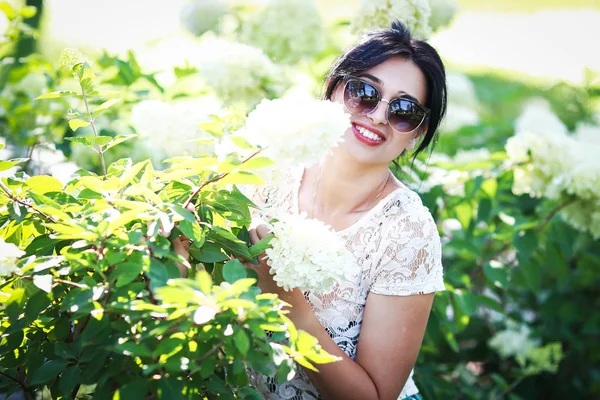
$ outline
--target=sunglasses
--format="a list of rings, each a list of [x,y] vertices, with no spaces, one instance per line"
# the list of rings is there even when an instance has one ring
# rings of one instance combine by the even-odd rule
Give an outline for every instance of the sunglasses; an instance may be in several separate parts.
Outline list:
[[[420,127],[428,116],[430,111],[418,102],[409,98],[395,98],[389,101],[381,98],[380,91],[374,86],[368,82],[358,78],[349,76],[345,79],[344,96],[344,105],[351,114],[367,115],[375,111],[381,101],[388,103],[386,114],[387,121],[394,131],[403,134],[411,133]]]

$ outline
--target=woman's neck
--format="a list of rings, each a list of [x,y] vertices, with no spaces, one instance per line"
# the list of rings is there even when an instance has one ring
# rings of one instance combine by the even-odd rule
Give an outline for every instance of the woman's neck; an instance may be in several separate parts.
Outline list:
[[[395,187],[391,182],[389,169],[387,164],[361,164],[344,152],[340,151],[326,158],[322,165],[316,167],[316,180],[314,186],[316,190],[314,212],[318,215],[337,215],[363,211],[364,206],[369,208],[381,197]]]

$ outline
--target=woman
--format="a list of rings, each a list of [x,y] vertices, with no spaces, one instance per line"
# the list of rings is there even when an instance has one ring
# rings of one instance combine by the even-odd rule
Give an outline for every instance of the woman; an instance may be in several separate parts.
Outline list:
[[[290,381],[277,385],[273,377],[253,376],[252,383],[269,399],[380,399],[421,398],[411,376],[423,337],[435,292],[443,289],[440,241],[435,223],[418,196],[394,177],[389,169],[390,162],[417,146],[415,153],[425,150],[431,142],[445,111],[446,89],[444,66],[436,51],[426,43],[412,38],[403,23],[395,22],[390,28],[372,32],[338,59],[328,76],[325,98],[344,104],[351,115],[352,127],[345,133],[345,141],[321,164],[308,169],[288,171],[282,185],[261,187],[253,198],[268,216],[302,212],[331,226],[345,242],[361,269],[360,276],[335,287],[331,293],[317,295],[297,289],[287,292],[275,284],[264,260],[259,265],[245,264],[257,272],[259,285],[264,292],[275,293],[292,306],[288,315],[297,327],[315,336],[326,351],[342,360],[319,366],[319,373],[301,369]],[[254,243],[269,233],[265,225],[251,231],[251,238]]]

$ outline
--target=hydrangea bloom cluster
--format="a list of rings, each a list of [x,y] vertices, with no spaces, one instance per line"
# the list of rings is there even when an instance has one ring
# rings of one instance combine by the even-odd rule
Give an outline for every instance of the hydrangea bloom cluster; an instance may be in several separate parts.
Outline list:
[[[154,146],[163,150],[167,156],[195,155],[200,147],[192,142],[206,136],[199,128],[200,123],[209,120],[210,115],[219,113],[221,109],[218,100],[211,96],[206,96],[187,101],[182,101],[171,104],[158,100],[145,100],[133,106],[131,117],[131,123],[140,135]]]
[[[59,60],[61,67],[71,72],[76,65],[85,63],[90,64],[90,62],[79,50],[71,48],[67,48],[62,51]]]
[[[472,82],[466,75],[450,71],[447,75],[448,97],[448,103],[446,116],[441,127],[444,132],[455,132],[465,126],[476,125],[480,123],[480,119],[478,111],[479,103],[475,92],[475,88]]]
[[[324,24],[321,18],[315,0],[270,0],[267,5],[258,12],[242,26],[241,40],[264,50],[275,62],[288,63],[295,63],[303,58],[317,53],[325,47],[324,37],[325,38]]]
[[[325,293],[331,291],[335,284],[357,273],[358,267],[352,256],[346,249],[342,240],[327,226],[321,221],[314,219],[307,219],[305,213],[298,215],[290,215],[283,218],[273,224],[271,229],[274,235],[266,252],[268,258],[267,263],[271,268],[270,273],[274,275],[275,283],[286,290],[297,288],[315,293]]]
[[[567,196],[573,197],[577,201],[560,212],[564,219],[577,229],[590,232],[596,239],[600,236],[600,160],[597,156],[600,152],[600,141],[593,134],[595,127],[582,126],[575,135],[571,135],[557,117],[548,109],[536,104],[529,108],[518,121],[516,134],[507,141],[506,148],[509,163],[514,171],[513,193],[518,194],[528,194],[533,197],[543,197],[559,200]]]
[[[444,167],[432,166],[425,166],[419,163],[417,166],[422,166],[424,170],[428,173],[428,178],[415,185],[415,188],[421,192],[428,192],[433,188],[437,186],[442,186],[445,193],[455,196],[465,196],[465,183],[474,176],[481,175],[484,171],[477,169],[467,171],[459,169],[453,169],[452,166],[459,167],[465,166],[472,163],[476,163],[486,161],[490,159],[491,155],[488,149],[482,148],[481,149],[459,150],[453,158],[442,153],[433,154],[430,160],[432,164],[444,164]]]
[[[533,339],[530,337],[531,331],[529,327],[525,325],[521,325],[513,321],[508,320],[507,329],[496,333],[489,341],[488,344],[504,358],[521,355],[539,346],[540,343],[538,339]]]
[[[221,18],[228,10],[227,4],[222,0],[194,0],[183,6],[180,12],[180,20],[185,28],[193,34],[196,35],[200,35],[207,31],[217,28]]]
[[[16,264],[17,259],[25,255],[25,252],[21,250],[15,245],[11,243],[6,243],[2,237],[0,237],[0,276],[7,276],[19,270]]]
[[[429,0],[429,4],[431,8],[431,15],[429,20],[429,24],[434,32],[446,26],[451,22],[459,8],[457,3],[453,0]]]
[[[216,38],[209,38],[201,41],[196,51],[198,57],[194,61],[201,75],[205,78],[206,82],[225,103],[245,103],[252,106],[264,98],[278,97],[287,88],[287,80],[284,71],[272,62],[269,58],[261,49],[248,45]]]
[[[285,163],[308,166],[320,161],[336,146],[343,140],[344,133],[350,126],[350,116],[345,111],[341,104],[323,100],[316,100],[302,96],[300,97],[289,97],[285,99],[263,100],[248,116],[243,134],[248,141],[254,145],[265,148],[264,155],[277,163]]]
[[[431,34],[431,28],[429,25],[429,21],[431,14],[431,9],[428,0],[361,0],[361,4],[352,22],[353,29],[360,34],[378,28],[386,28],[390,26],[392,21],[398,19],[404,23],[409,29],[413,37],[423,39],[428,38]]]

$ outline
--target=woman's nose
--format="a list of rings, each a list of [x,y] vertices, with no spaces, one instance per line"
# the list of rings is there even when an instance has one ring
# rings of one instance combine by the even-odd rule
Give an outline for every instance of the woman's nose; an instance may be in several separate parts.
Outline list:
[[[372,112],[366,115],[372,120],[372,122],[377,125],[380,124],[387,124],[386,110],[387,112],[388,102],[382,99],[379,102],[376,107]]]

